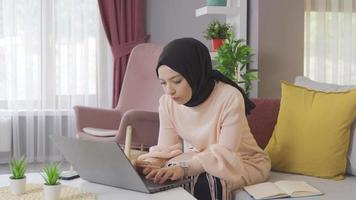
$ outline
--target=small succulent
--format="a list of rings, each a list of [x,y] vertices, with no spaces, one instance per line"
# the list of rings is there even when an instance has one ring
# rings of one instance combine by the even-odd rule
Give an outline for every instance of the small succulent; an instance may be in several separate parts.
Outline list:
[[[46,186],[47,185],[57,185],[61,183],[57,180],[59,180],[61,172],[59,166],[60,165],[54,164],[44,165],[43,172],[43,173],[45,173],[40,175],[44,178]]]
[[[27,161],[25,156],[21,156],[21,158],[19,159],[12,158],[10,164],[10,168],[12,175],[10,178],[13,179],[23,179],[25,177],[25,173],[27,169]]]

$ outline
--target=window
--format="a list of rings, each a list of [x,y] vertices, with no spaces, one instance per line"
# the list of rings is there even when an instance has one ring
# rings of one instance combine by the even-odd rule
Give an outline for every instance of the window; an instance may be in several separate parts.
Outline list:
[[[112,72],[111,54],[108,54],[108,45],[101,24],[97,0],[0,0],[0,118],[3,127],[13,127],[8,130],[1,130],[0,140],[5,142],[4,135],[11,139],[7,145],[12,147],[11,154],[17,157],[25,154],[29,162],[35,161],[60,160],[59,153],[50,142],[48,135],[58,135],[75,136],[75,127],[73,109],[73,105],[83,105],[99,107],[107,107],[111,106]]]
[[[304,74],[314,80],[324,82],[345,85],[356,85],[356,79],[356,49],[356,0],[334,0],[330,1],[322,0],[306,0],[305,3],[306,7],[305,18],[305,47]]]
[[[100,32],[101,23],[97,2],[96,0],[0,0],[0,92],[0,109],[56,109],[71,108],[73,101],[78,104],[86,104],[85,102],[96,102],[98,91],[100,58],[99,51],[107,46],[99,43],[100,37],[104,37]]]

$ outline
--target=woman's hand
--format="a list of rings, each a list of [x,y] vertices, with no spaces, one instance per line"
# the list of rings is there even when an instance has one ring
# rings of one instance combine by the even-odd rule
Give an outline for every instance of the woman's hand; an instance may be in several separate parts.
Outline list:
[[[137,171],[141,174],[146,175],[154,169],[159,169],[162,167],[157,165],[150,163],[152,162],[141,160],[136,160],[134,164],[134,165],[136,169],[136,171]]]
[[[173,180],[171,181],[182,179],[184,175],[184,169],[180,166],[168,166],[170,167],[166,167],[155,169],[151,169],[149,173],[146,175],[146,179],[150,179],[153,180],[154,183],[158,183],[161,184],[167,181],[168,180]]]
[[[134,165],[137,171],[142,174],[145,175],[146,175],[154,169],[159,169],[163,167],[165,165],[166,161],[166,160],[155,158],[148,158],[150,159],[142,160],[136,160],[134,163]]]

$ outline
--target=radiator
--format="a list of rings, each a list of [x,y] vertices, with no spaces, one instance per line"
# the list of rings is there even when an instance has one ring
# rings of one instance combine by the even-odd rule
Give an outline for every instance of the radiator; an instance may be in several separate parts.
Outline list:
[[[11,148],[11,129],[12,131],[11,124],[11,117],[0,117],[0,152],[10,152]]]

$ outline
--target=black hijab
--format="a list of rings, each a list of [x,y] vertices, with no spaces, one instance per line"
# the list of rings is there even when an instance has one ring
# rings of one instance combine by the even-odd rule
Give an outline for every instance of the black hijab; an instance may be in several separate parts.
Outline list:
[[[238,89],[242,94],[244,99],[246,116],[256,105],[248,98],[243,90],[234,82],[216,70],[212,70],[212,64],[208,48],[204,44],[197,40],[192,38],[180,38],[172,41],[165,46],[159,58],[158,64],[156,68],[156,72],[158,77],[158,68],[163,65],[166,65],[183,76],[185,78],[192,89],[192,98],[184,105],[190,107],[196,106],[204,102],[209,96],[213,90],[216,81],[221,81],[230,85]]]

